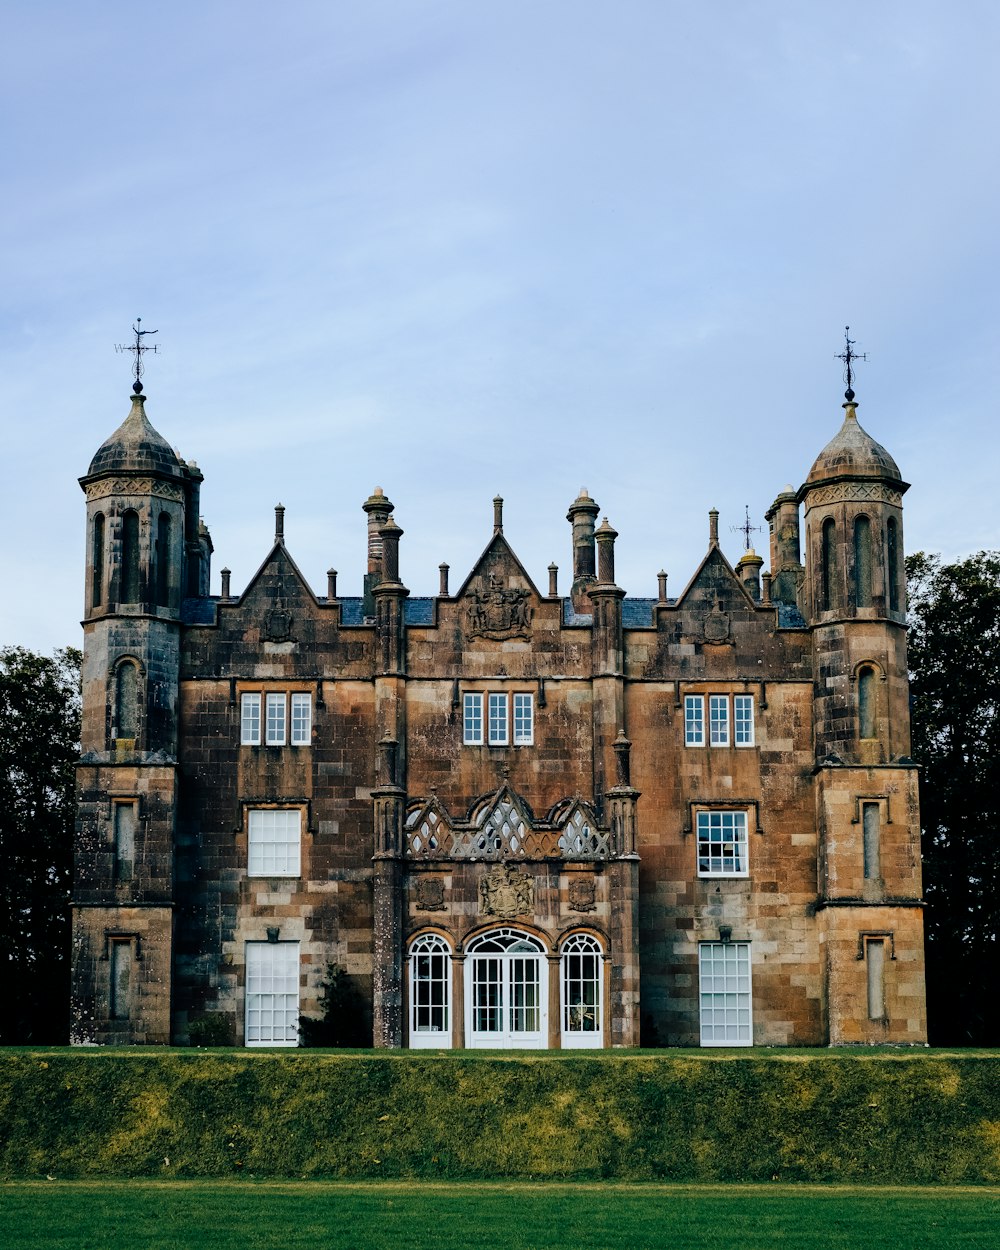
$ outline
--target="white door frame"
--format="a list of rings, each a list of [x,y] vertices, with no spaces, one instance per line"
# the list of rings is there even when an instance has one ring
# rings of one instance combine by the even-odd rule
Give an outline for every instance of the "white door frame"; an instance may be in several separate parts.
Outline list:
[[[468,1048],[522,1049],[548,1049],[548,961],[544,946],[538,938],[520,929],[501,927],[479,935],[467,947],[465,986],[466,1044]],[[475,1029],[476,1021],[496,1024],[494,1028]]]

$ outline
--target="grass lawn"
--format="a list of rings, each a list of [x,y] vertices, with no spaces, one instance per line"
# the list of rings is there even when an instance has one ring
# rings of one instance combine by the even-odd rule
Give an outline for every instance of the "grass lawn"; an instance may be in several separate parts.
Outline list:
[[[1000,1242],[1000,1188],[869,1188],[837,1186],[706,1186],[593,1184],[260,1182],[243,1181],[11,1182],[0,1185],[0,1245],[21,1250],[300,1250],[584,1250],[733,1250],[935,1250],[960,1247],[993,1250]]]

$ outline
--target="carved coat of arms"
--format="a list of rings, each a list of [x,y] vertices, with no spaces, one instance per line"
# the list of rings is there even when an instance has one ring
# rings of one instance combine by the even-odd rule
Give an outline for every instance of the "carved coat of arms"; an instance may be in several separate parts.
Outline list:
[[[714,606],[705,619],[704,624],[704,637],[707,642],[724,642],[728,640],[730,635],[730,617],[723,609],[721,597],[718,597]]]
[[[529,635],[533,609],[528,601],[529,591],[519,588],[507,588],[500,577],[490,573],[487,586],[480,590],[473,590],[468,597],[469,602],[468,613],[470,636],[480,636],[495,639],[504,639],[514,637],[525,637]]]
[[[291,640],[292,616],[285,608],[277,607],[268,612],[264,624],[264,637],[266,641],[282,642]]]
[[[577,878],[570,882],[568,891],[570,911],[587,912],[596,910],[596,893],[595,884],[592,878]]]
[[[424,911],[439,911],[445,909],[445,889],[442,878],[423,877],[416,882],[416,909]]]
[[[532,877],[518,871],[509,864],[499,864],[484,873],[479,884],[479,909],[481,914],[492,915],[502,918],[512,918],[532,913],[534,909],[534,881]]]

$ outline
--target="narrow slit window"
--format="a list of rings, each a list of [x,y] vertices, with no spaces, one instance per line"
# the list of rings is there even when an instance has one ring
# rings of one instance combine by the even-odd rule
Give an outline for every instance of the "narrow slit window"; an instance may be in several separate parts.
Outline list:
[[[99,512],[94,518],[93,529],[92,556],[92,606],[96,608],[103,604],[105,528],[105,516]]]
[[[112,1021],[127,1021],[130,1016],[130,1007],[133,952],[131,942],[115,941],[110,944],[110,991],[109,1014]]]
[[[880,876],[880,808],[878,803],[863,803],[862,809],[863,851],[863,875],[866,880],[877,880]]]
[[[171,519],[168,513],[161,512],[158,518],[156,548],[156,603],[160,606],[169,606],[170,574]]]
[[[119,665],[115,679],[115,739],[135,740],[137,734],[138,706],[138,670],[134,663],[127,661]]]
[[[872,557],[871,528],[869,519],[863,515],[856,519],[854,527],[854,559],[855,605],[859,608],[872,606]]]
[[[898,611],[900,606],[899,552],[897,523],[894,518],[889,518],[886,529],[887,555],[888,605],[890,611]]]
[[[114,879],[117,884],[132,881],[135,855],[135,839],[137,823],[136,804],[132,802],[116,802],[113,807],[114,863]]]
[[[883,1021],[886,1017],[885,988],[884,982],[885,970],[885,942],[881,939],[868,939],[865,943],[865,951],[867,967],[867,986],[868,1016],[871,1021]]]
[[[135,510],[128,510],[123,515],[121,528],[122,538],[121,567],[121,583],[120,598],[122,603],[137,603],[139,599],[139,518]]]
[[[858,678],[858,697],[859,737],[863,739],[872,739],[876,737],[876,717],[875,713],[876,699],[876,676],[874,670],[870,668],[865,668],[860,671]]]
[[[829,610],[834,607],[834,598],[837,574],[836,563],[836,542],[835,523],[832,518],[827,518],[823,523],[821,533],[821,610]]]

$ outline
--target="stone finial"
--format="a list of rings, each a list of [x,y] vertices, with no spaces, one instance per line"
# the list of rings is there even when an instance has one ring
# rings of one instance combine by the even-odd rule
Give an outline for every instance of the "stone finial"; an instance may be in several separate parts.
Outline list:
[[[761,600],[764,605],[770,605],[772,601],[771,598],[771,591],[772,575],[770,571],[762,573],[762,598]]]
[[[667,603],[667,583],[668,575],[666,571],[661,569],[657,575],[658,583],[658,603]]]
[[[630,753],[632,744],[629,739],[625,736],[624,729],[620,729],[618,734],[613,744],[613,748],[615,752],[617,785],[622,786],[630,786]]]
[[[619,533],[610,524],[606,516],[595,534],[598,553],[598,582],[604,585],[613,585],[615,581],[614,554],[614,543]]]
[[[275,506],[275,536],[274,540],[276,544],[284,544],[284,528],[285,506],[280,503]]]
[[[221,597],[228,600],[231,596],[230,583],[231,585],[231,570],[225,566],[221,571]]]
[[[736,573],[753,600],[760,600],[760,571],[763,564],[763,560],[752,547],[744,552],[736,567]]]
[[[446,562],[442,562],[439,566],[439,597],[449,597],[449,571],[450,567]]]
[[[503,498],[498,494],[493,498],[494,516],[494,520],[493,524],[494,534],[502,534],[503,530]]]
[[[379,531],[383,548],[382,564],[383,580],[392,583],[399,583],[399,541],[404,531],[397,524],[391,513],[386,521]]]
[[[719,543],[719,531],[718,527],[719,517],[719,511],[713,507],[709,512],[710,536],[710,546],[717,547]]]
[[[327,571],[328,585],[328,592],[327,596],[329,602],[337,599],[337,578],[338,574],[336,568],[329,568]]]
[[[396,786],[398,744],[397,740],[387,735],[378,743],[379,759],[379,785]]]
[[[548,567],[549,583],[548,591],[549,597],[554,598],[558,596],[558,566],[552,561]]]

